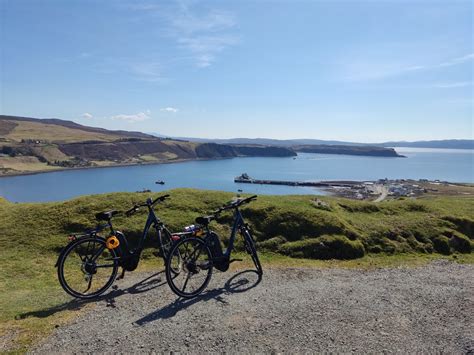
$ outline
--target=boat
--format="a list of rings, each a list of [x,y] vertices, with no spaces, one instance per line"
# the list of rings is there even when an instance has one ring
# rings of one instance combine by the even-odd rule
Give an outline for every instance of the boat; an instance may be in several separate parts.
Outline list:
[[[156,182],[155,180],[155,184],[157,184],[164,185],[165,183],[165,182],[161,180],[157,180]]]

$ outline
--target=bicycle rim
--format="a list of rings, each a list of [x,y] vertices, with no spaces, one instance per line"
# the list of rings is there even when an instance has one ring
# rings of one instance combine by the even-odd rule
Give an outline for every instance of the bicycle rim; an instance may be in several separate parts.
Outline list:
[[[174,245],[166,264],[166,275],[168,283],[173,292],[179,296],[185,298],[191,298],[197,296],[205,289],[209,282],[212,275],[212,271],[213,267],[211,253],[203,240],[196,238],[188,238],[180,241]],[[173,269],[176,269],[180,264],[181,270],[178,274],[173,274]]]

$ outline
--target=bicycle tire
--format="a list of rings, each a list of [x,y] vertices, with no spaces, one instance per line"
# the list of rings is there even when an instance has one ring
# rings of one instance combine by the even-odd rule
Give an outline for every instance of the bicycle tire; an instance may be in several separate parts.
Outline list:
[[[114,250],[107,249],[105,239],[101,237],[93,237],[92,236],[78,239],[72,243],[69,244],[61,255],[58,261],[58,277],[61,287],[70,295],[76,298],[83,299],[89,299],[94,298],[102,294],[112,285],[116,278],[119,266],[116,254]],[[108,270],[109,266],[97,268],[97,261],[101,256],[111,262],[110,270],[110,275],[106,272],[102,273],[102,270]],[[99,278],[98,271],[99,269],[103,275],[104,282],[99,281],[99,287],[94,287],[93,291],[88,292],[92,285],[93,279],[96,275],[96,280]],[[79,281],[82,276],[88,285],[87,289],[84,291],[77,290]],[[80,247],[84,246],[91,255],[81,254]],[[92,261],[92,256],[98,253],[98,257]],[[77,268],[77,276],[72,276],[72,273],[76,273],[75,268]],[[90,248],[92,242],[93,249]],[[72,253],[76,251],[76,256]],[[98,246],[97,250],[94,246]]]
[[[170,251],[170,257],[167,259],[165,271],[168,284],[173,292],[180,297],[185,298],[192,298],[198,296],[207,286],[211,278],[213,269],[212,256],[209,248],[203,240],[195,237],[191,237],[180,240],[176,243]],[[178,274],[174,274],[172,270],[175,255],[179,255],[180,261],[182,264],[182,271]],[[204,278],[197,279],[197,286],[189,288],[190,292],[186,291],[186,288],[190,283],[191,278],[201,273],[203,270]],[[183,281],[184,285],[179,285],[180,281]]]

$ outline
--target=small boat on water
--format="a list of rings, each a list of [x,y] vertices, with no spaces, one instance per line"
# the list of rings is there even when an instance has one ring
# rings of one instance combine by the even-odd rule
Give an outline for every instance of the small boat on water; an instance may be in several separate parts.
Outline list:
[[[157,184],[164,185],[165,183],[165,182],[161,180],[157,180],[156,182],[155,180],[155,184]]]

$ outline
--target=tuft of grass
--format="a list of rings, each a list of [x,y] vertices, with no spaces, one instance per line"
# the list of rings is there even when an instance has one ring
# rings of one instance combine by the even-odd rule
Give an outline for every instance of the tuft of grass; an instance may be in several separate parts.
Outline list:
[[[329,236],[326,235],[321,237],[313,239],[308,239],[286,243],[280,246],[279,251],[284,254],[294,257],[299,257],[324,260],[331,259],[338,259],[342,260],[362,258],[365,254],[365,249],[361,241],[357,240],[353,241],[344,236],[339,235]]]

